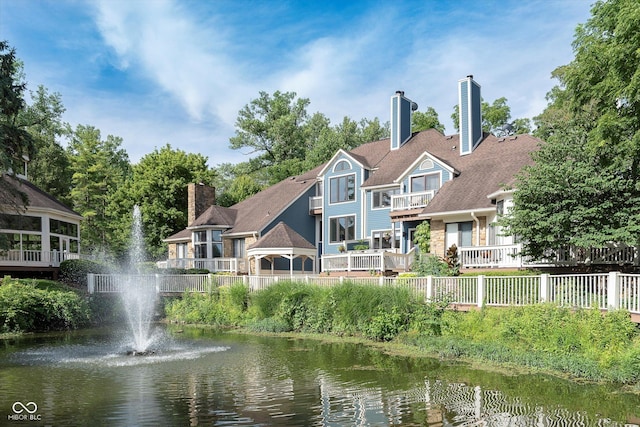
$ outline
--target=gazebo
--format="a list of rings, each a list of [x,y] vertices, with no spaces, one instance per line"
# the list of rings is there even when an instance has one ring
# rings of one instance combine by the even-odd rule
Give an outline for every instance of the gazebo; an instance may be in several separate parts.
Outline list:
[[[305,260],[310,259],[315,260],[317,253],[316,247],[294,230],[283,222],[279,222],[277,225],[254,243],[247,248],[247,255],[248,259],[255,258],[256,274],[259,275],[261,270],[260,266],[262,258],[268,260],[271,265],[271,273],[274,274],[275,259],[280,258],[284,258],[289,260],[289,271],[292,276],[294,273],[294,260],[301,257],[302,265],[301,273],[305,273]]]

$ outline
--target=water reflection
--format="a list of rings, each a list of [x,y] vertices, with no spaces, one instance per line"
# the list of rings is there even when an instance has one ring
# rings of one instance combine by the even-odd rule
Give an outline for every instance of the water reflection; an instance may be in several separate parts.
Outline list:
[[[604,386],[582,385],[534,375],[509,376],[474,370],[462,365],[445,364],[431,359],[412,359],[387,355],[362,345],[225,334],[189,329],[173,337],[167,354],[142,358],[127,358],[109,349],[109,339],[83,334],[27,339],[5,345],[0,350],[0,424],[5,425],[13,401],[37,402],[43,425],[166,425],[389,426],[574,426],[602,425],[611,426],[638,425],[633,417],[640,414],[640,399]]]

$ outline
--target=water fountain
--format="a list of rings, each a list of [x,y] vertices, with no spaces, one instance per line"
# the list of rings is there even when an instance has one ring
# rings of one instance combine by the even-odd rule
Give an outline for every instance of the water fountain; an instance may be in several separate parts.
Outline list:
[[[127,351],[127,355],[141,356],[156,353],[151,347],[157,337],[153,332],[153,320],[157,296],[155,281],[148,276],[142,275],[139,268],[144,259],[144,239],[140,208],[134,205],[130,248],[129,253],[129,266],[124,270],[127,277],[124,289],[121,295],[133,340],[131,344],[131,349]]]

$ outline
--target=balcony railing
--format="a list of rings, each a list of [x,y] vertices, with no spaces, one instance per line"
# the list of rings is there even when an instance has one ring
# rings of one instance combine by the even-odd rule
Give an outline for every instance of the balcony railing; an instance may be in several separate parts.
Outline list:
[[[70,259],[77,259],[82,258],[80,254],[74,253],[55,251],[27,250],[0,250],[0,265],[5,266],[36,267],[58,267],[62,261]]]
[[[343,254],[327,255],[322,255],[322,270],[326,272],[335,271],[347,271],[382,272],[392,270],[403,271],[407,271],[413,260],[414,256],[413,252],[406,254],[399,254],[388,251],[365,251],[363,252],[347,252]]]
[[[321,196],[313,196],[309,198],[309,211],[312,212],[323,209],[323,197]]]
[[[247,264],[244,258],[221,258],[185,258],[169,259],[157,263],[159,268],[197,269],[205,269],[214,272],[247,273]]]
[[[435,193],[435,190],[429,190],[431,191],[417,192],[398,195],[393,195],[391,199],[391,211],[419,209],[427,206],[427,205],[433,197]]]

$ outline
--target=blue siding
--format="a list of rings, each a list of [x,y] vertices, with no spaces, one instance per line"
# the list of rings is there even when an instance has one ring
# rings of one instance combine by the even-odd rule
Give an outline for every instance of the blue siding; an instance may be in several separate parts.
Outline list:
[[[471,149],[469,130],[469,120],[470,118],[468,112],[469,110],[468,81],[460,81],[460,106],[459,110],[460,118],[460,153],[469,153]]]
[[[312,187],[301,196],[287,209],[279,215],[262,231],[262,236],[282,221],[302,236],[312,244],[317,245],[315,238],[315,217],[309,214],[309,198],[315,195],[315,187]]]
[[[367,214],[366,231],[367,237],[370,237],[373,230],[382,230],[391,229],[390,208],[384,208],[372,209],[372,203],[373,191],[367,191],[366,204],[366,216]]]
[[[481,100],[480,87],[476,84],[472,84],[471,116],[473,121],[472,136],[471,142],[474,149],[478,143],[482,137],[482,125],[481,104]]]
[[[410,180],[412,176],[416,176],[439,172],[441,172],[441,185],[448,181],[452,179],[452,175],[449,170],[445,169],[443,165],[438,163],[434,161],[433,167],[428,169],[420,169],[420,165],[416,165],[418,166],[408,174],[402,182],[402,188],[404,193],[410,192]]]
[[[364,170],[352,159],[347,156],[343,155],[336,158],[334,162],[328,166],[324,176],[323,189],[323,249],[326,254],[334,254],[338,253],[338,243],[330,243],[330,218],[355,215],[355,241],[363,238],[360,233],[362,221],[361,214],[361,205],[362,201],[360,185],[363,181]],[[355,174],[355,200],[351,201],[332,204],[330,203],[331,197],[330,184],[331,178],[348,175]],[[333,166],[341,160],[346,160],[350,162],[352,166],[352,170],[333,171]]]

